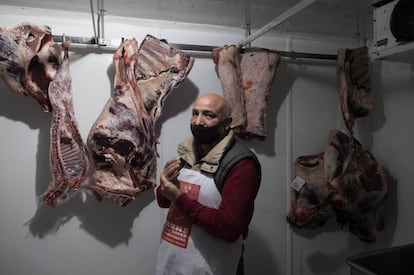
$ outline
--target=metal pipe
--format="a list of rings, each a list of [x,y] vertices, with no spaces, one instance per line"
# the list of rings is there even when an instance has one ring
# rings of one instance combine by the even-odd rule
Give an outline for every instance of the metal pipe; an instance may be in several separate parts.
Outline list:
[[[90,0],[90,5],[91,11],[92,21],[94,33],[95,41],[97,44],[97,33],[94,14],[93,0]]]
[[[239,42],[237,46],[242,47],[256,39],[272,29],[295,14],[299,12],[304,9],[311,4],[317,0],[302,0],[283,13],[267,24],[252,34]]]
[[[292,87],[291,87],[286,97],[286,162],[286,175],[287,179],[286,188],[286,214],[291,210],[291,191],[290,184],[293,179],[293,172],[294,166],[292,165],[293,161],[293,121],[293,91]],[[286,223],[286,275],[293,275],[293,231],[291,225],[288,223]],[[290,52],[292,48],[292,38],[287,38],[286,48],[287,52]],[[291,66],[288,66],[288,72],[292,73]]]
[[[251,18],[250,9],[250,5],[247,1],[245,4],[245,37],[247,37],[251,35]],[[248,48],[249,47],[251,46],[250,42],[246,44]]]
[[[104,45],[97,43],[95,37],[89,37],[65,36],[65,39],[71,41],[71,48],[99,48],[103,50],[109,51],[113,50],[114,51],[119,47],[121,39],[115,40],[106,40]],[[308,59],[331,60],[337,61],[337,55],[333,54],[329,54],[309,53],[305,52],[285,51],[281,51],[275,50],[283,57],[294,59]],[[219,46],[198,45],[190,44],[182,44],[168,43],[173,47],[179,50],[193,52],[210,52]],[[63,42],[63,38],[62,35],[53,35],[54,42]],[[240,50],[243,52],[243,49]]]
[[[101,45],[105,45],[104,24],[104,12],[105,14],[104,5],[104,0],[98,0],[98,44]]]

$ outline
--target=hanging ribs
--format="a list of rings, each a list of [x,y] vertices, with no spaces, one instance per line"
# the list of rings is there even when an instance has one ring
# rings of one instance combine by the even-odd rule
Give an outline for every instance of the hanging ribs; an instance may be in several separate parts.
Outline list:
[[[173,48],[167,43],[148,35],[142,43],[139,49],[135,38],[123,41],[114,56],[116,75],[116,87],[101,113],[89,132],[87,143],[91,151],[95,165],[94,180],[90,187],[99,200],[105,198],[123,207],[135,198],[139,193],[149,189],[155,185],[156,175],[157,154],[156,147],[155,124],[160,114],[166,96],[180,83],[186,78],[194,62],[192,58]]]
[[[135,67],[135,75],[140,93],[146,109],[151,116],[152,120],[157,121],[161,113],[164,102],[167,97],[188,75],[194,63],[194,59],[182,52],[170,46],[166,41],[160,40],[150,35],[147,35],[139,48],[139,53],[138,60]]]
[[[50,130],[50,167],[52,178],[47,190],[42,197],[47,204],[54,207],[67,200],[69,195],[78,190],[86,180],[89,166],[89,158],[87,149],[78,130],[78,124],[75,118],[72,99],[71,77],[69,65],[68,52],[69,42],[65,42],[63,46],[64,48],[64,59],[61,65],[49,87],[50,102],[52,107],[52,122]]]
[[[49,101],[48,90],[49,85],[56,73],[59,66],[59,53],[55,48],[50,27],[46,26],[39,26],[29,23],[22,23],[17,26],[12,28],[0,28],[0,76],[14,92],[33,97],[40,105],[42,110],[46,112],[51,111],[51,106]]]

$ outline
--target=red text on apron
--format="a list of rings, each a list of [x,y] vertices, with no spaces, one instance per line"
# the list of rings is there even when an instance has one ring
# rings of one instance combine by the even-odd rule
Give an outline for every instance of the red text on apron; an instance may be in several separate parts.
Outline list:
[[[179,247],[186,248],[188,244],[188,240],[190,236],[191,230],[192,225],[191,220],[189,220],[175,204],[172,204],[168,213],[166,222],[163,229],[162,235],[162,239],[170,243]],[[199,195],[200,185],[193,184],[186,182],[180,180],[180,186],[181,190],[187,194],[191,198],[197,200]]]

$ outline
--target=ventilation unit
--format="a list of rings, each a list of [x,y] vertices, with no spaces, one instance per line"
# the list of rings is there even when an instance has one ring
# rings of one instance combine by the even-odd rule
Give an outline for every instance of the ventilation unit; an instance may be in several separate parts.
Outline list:
[[[384,0],[373,4],[374,8],[374,12],[373,16],[374,22],[374,30],[373,34],[374,38],[372,59],[384,59],[396,61],[414,63],[414,0],[396,0],[392,1]]]

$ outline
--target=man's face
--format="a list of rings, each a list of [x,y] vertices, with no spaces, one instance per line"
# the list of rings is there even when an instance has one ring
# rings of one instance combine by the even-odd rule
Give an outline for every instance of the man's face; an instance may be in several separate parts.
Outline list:
[[[219,101],[218,102],[211,98],[207,97],[201,97],[195,102],[192,113],[191,122],[192,125],[202,125],[206,127],[210,127],[215,126],[221,122]]]
[[[198,98],[193,107],[192,115],[191,120],[191,125],[202,125],[205,127],[213,127],[218,125],[219,139],[226,135],[231,119],[228,124],[226,119],[223,123],[223,115],[224,103],[222,98],[212,95],[206,95]]]

